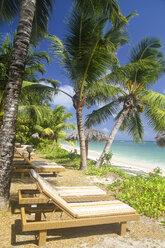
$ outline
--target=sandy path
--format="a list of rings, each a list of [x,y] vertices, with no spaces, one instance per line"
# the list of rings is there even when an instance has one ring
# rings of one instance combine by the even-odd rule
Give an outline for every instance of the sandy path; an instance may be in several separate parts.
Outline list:
[[[87,227],[52,231],[48,231],[46,247],[67,248],[165,248],[165,229],[161,226],[159,221],[142,216],[138,222],[128,222],[126,236],[122,237],[118,236],[119,230],[119,224],[114,224],[91,227]],[[32,248],[37,247],[37,242],[35,238],[36,232],[28,233],[30,232],[21,232],[20,209],[16,202],[18,199],[18,189],[36,188],[36,186],[32,179],[27,176],[23,179],[19,179],[18,175],[13,175],[11,190],[12,209],[13,213],[10,210],[6,212],[0,212],[0,248],[7,248],[13,247],[20,248]],[[68,168],[57,177],[46,176],[47,180],[53,185],[77,186],[82,185],[93,185],[94,183],[91,177],[86,175],[81,171],[70,169]],[[41,160],[41,157],[32,155],[34,160]],[[114,199],[114,197],[110,195],[110,199]]]

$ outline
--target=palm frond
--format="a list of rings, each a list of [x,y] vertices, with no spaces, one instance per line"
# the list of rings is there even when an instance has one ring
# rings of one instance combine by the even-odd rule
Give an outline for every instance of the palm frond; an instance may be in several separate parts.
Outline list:
[[[37,53],[30,51],[28,54],[26,61],[26,65],[36,64],[40,63],[44,63],[45,62],[50,63],[51,59],[51,58],[46,51],[42,51]]]
[[[36,132],[40,134],[41,132],[42,134],[43,128],[43,127],[39,125],[35,125],[33,128],[35,131]]]
[[[150,91],[146,91],[144,95],[143,93],[144,100],[146,101],[146,107],[145,114],[147,118],[148,122],[155,130],[160,131],[164,131],[165,127],[165,96],[157,92]]]
[[[35,91],[39,90],[40,92],[45,91],[50,91],[54,92],[54,88],[53,87],[41,84],[27,81],[23,81],[22,88],[23,89],[30,90],[31,88],[34,92]]]
[[[43,128],[42,135],[45,136],[53,136],[54,134],[53,130],[50,128],[45,128],[44,130]]]
[[[63,43],[57,36],[53,35],[50,35],[46,38],[48,38],[50,42],[50,48],[52,49],[50,49],[52,53],[64,69],[66,69],[66,71],[72,68],[71,62],[70,59],[69,54]]]
[[[105,105],[97,110],[94,110],[90,115],[89,113],[86,117],[85,125],[88,129],[89,128],[97,124],[101,124],[99,123],[104,122],[107,120],[108,120],[111,115],[116,114],[117,110],[119,106],[119,102],[117,101],[114,101],[110,102],[111,103]]]
[[[88,104],[94,105],[95,104],[102,104],[102,102],[105,102],[110,99],[112,100],[112,98],[119,95],[120,94],[122,94],[122,91],[120,87],[117,87],[100,82],[101,80],[100,80],[91,85],[88,89],[86,94],[87,96],[87,100]]]
[[[4,22],[7,21],[12,20],[15,15],[19,13],[18,12],[20,4],[20,0],[1,0],[0,3],[0,22]]]
[[[100,71],[105,70],[106,68],[107,53],[103,52],[107,48],[101,43],[102,32],[106,22],[106,18],[102,16],[89,16],[85,14],[80,10],[78,11],[74,10],[71,17],[68,21],[68,26],[69,32],[65,39],[65,45],[70,55],[72,62],[73,68],[71,78],[76,78],[76,81],[84,80],[91,81],[95,80],[100,74]],[[98,68],[98,64],[100,65]]]
[[[130,19],[134,17],[136,14],[137,16],[136,12],[133,12],[129,14],[126,18],[127,22],[123,21],[120,21],[116,27],[114,27],[107,32],[104,37],[107,38],[109,38],[113,45],[114,44],[115,46],[115,50],[121,46],[127,43],[128,43],[129,37],[128,33],[125,31],[126,25]]]
[[[156,106],[154,105],[158,106],[157,105],[163,108],[165,108],[165,95],[164,95],[160,93],[149,90],[145,91],[144,90],[141,94],[146,102],[148,104],[152,106]]]
[[[131,49],[130,60],[132,62],[133,62],[147,58],[153,56],[156,58],[161,58],[163,57],[163,53],[160,51],[160,47],[162,47],[161,41],[158,39],[154,37],[147,37],[145,38],[144,38],[135,46]]]
[[[84,13],[88,12],[90,14],[97,14],[102,13],[107,16],[109,20],[112,24],[114,26],[116,26],[121,22],[127,23],[127,20],[122,14],[120,10],[120,8],[116,0],[108,0],[110,1],[104,0],[74,0],[75,4],[76,2],[76,7],[82,9]]]
[[[128,115],[124,120],[120,128],[121,131],[129,132],[127,133],[130,134],[134,139],[134,140],[136,144],[139,140],[139,139],[143,141],[144,127],[142,121],[138,112],[133,113],[131,110]],[[121,113],[121,111],[116,118],[117,119],[118,119]]]
[[[77,128],[77,126],[73,123],[67,123],[67,125],[66,129],[71,130],[69,129],[73,130],[76,130]]]
[[[38,39],[42,39],[43,38],[46,33],[47,35],[48,21],[49,19],[53,9],[53,7],[55,0],[37,0],[36,3],[36,8],[34,16],[33,23],[32,36],[31,36],[33,41],[38,41]]]
[[[35,122],[33,123],[40,124],[43,120],[44,119],[49,119],[52,115],[52,111],[50,109],[43,106],[29,105],[30,106],[25,105],[27,106],[19,106],[18,110],[18,114],[20,118],[22,117],[24,119],[28,118],[33,120]]]
[[[46,73],[46,69],[44,65],[42,64],[33,64],[35,65],[27,66],[26,65],[24,76],[24,80],[32,81],[33,82],[38,80],[38,73],[41,73],[42,75]]]
[[[146,111],[145,112],[146,118],[147,116],[148,124],[150,125],[157,131],[164,131],[165,127],[165,109],[158,106],[153,106],[155,107],[148,106]]]

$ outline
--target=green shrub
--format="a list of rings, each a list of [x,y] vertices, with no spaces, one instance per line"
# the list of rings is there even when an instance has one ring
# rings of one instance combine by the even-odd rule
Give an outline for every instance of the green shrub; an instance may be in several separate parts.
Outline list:
[[[117,168],[111,167],[113,166],[105,165],[100,166],[102,167],[97,168],[96,169],[95,164],[91,164],[93,165],[89,166],[86,172],[86,175],[94,175],[102,177],[106,175],[111,172],[114,173],[115,173],[124,178],[128,178],[130,176],[128,175],[123,171]]]
[[[165,214],[165,179],[159,174],[159,170],[158,169],[151,173],[150,173],[148,177],[137,176],[137,177],[133,176],[128,178],[117,185],[113,184],[107,187],[110,189],[114,191],[115,191],[117,197],[121,200],[127,203],[135,209],[140,213],[150,217],[159,217]]]
[[[63,164],[74,167],[75,168],[79,168],[80,164],[80,156],[75,152],[72,153],[67,151],[63,149],[56,143],[52,141],[48,140],[40,144],[40,147],[37,149],[36,153],[43,154],[45,155],[45,158],[52,160],[60,164]]]
[[[110,152],[104,154],[103,160],[103,164],[106,165],[106,164],[110,164],[110,160],[111,160],[113,155],[112,151],[108,151]]]

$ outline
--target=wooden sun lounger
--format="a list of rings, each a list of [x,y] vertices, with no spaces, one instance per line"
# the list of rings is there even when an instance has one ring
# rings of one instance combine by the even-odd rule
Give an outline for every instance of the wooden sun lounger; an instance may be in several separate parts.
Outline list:
[[[71,187],[67,187],[62,186],[58,187],[54,187],[57,192],[65,201],[70,202],[77,202],[92,201],[107,200],[108,196],[105,191],[104,191],[96,186],[87,186]],[[41,177],[37,172],[33,171],[32,175],[30,172],[30,174],[35,181],[38,188],[38,190],[30,189],[19,190],[19,204],[23,205],[32,204],[40,204],[47,203],[48,201],[47,197],[45,197],[45,196],[40,189],[39,185],[46,182],[46,180]]]
[[[87,226],[91,226],[107,224],[114,223],[120,223],[120,234],[123,235],[126,233],[126,225],[127,221],[135,221],[139,220],[139,214],[132,208],[126,204],[120,201],[101,201],[95,202],[73,203],[68,203],[58,195],[57,191],[47,182],[44,180],[38,182],[40,189],[45,196],[54,203],[54,208],[45,203],[45,208],[38,207],[34,208],[21,207],[21,216],[22,230],[23,232],[32,231],[38,231],[39,233],[38,245],[41,246],[45,245],[46,243],[47,230],[69,228]],[[51,212],[51,218],[55,217],[56,220],[43,220],[41,213]],[[35,213],[35,220],[28,220],[26,213]],[[58,211],[65,213],[63,219],[58,219]],[[33,174],[34,170],[31,170],[32,175]]]
[[[58,165],[55,163],[48,163],[41,162],[40,164],[36,164],[30,161],[24,154],[24,153],[19,152],[17,149],[15,149],[18,155],[22,156],[22,161],[20,160],[13,160],[13,166],[14,172],[19,173],[21,173],[21,177],[24,177],[24,173],[29,172],[31,168],[32,168],[39,173],[52,173],[57,176],[59,172],[65,171],[65,168],[62,166]]]

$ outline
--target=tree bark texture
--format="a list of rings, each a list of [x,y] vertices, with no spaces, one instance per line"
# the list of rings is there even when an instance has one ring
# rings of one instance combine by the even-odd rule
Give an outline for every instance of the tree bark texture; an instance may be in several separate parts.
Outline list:
[[[22,0],[21,2],[20,13],[15,44],[14,45],[14,49],[12,57],[12,60],[10,68],[9,75],[6,98],[5,108],[3,121],[2,138],[0,142],[0,208],[3,208],[7,206],[9,197],[11,176],[12,166],[12,162],[14,150],[15,132],[16,128],[17,114],[19,98],[20,96],[23,77],[25,66],[25,62],[29,46],[33,20],[35,9],[36,4],[36,0]]]
[[[128,114],[130,109],[128,108],[124,109],[123,110],[123,111],[115,125],[112,131],[109,136],[109,138],[106,144],[102,153],[99,158],[99,159],[96,164],[96,168],[99,168],[103,162],[104,158],[104,155],[109,152],[110,148],[112,144],[116,134],[120,127],[122,123]]]
[[[86,153],[86,158],[88,158],[88,140],[85,140]]]
[[[0,130],[2,128],[3,122],[2,108],[2,103],[0,103]]]
[[[85,170],[87,169],[86,158],[86,153],[85,138],[83,126],[83,122],[82,113],[83,108],[82,107],[78,107],[80,108],[76,109],[77,123],[79,137],[80,147],[80,157],[81,161],[80,168],[81,170]]]

